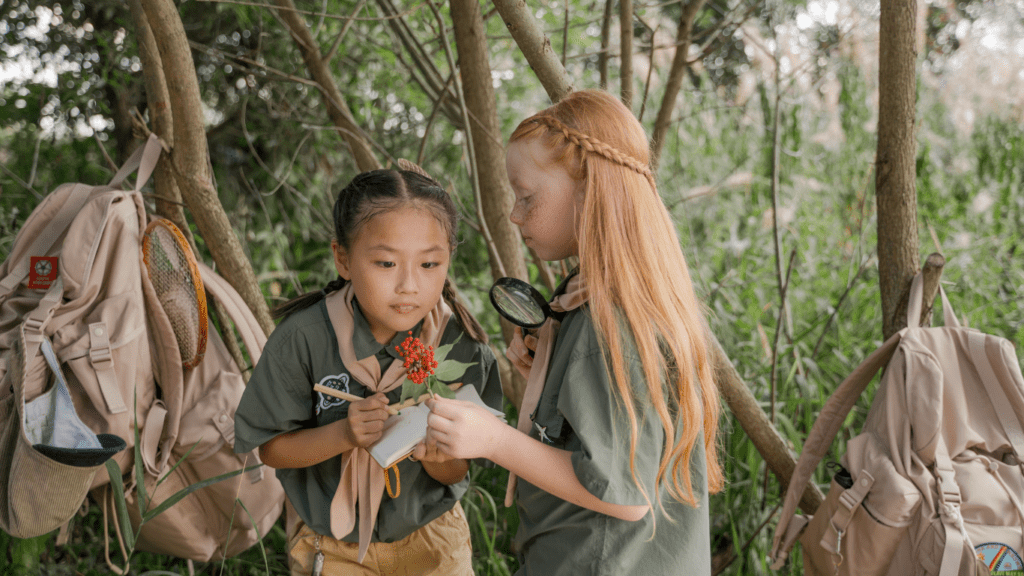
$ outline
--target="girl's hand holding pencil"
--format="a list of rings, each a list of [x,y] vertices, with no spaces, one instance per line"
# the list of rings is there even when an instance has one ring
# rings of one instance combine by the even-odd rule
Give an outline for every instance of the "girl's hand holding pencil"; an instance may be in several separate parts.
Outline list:
[[[378,393],[368,398],[353,397],[356,399],[346,398],[350,403],[348,415],[345,420],[347,436],[353,445],[364,448],[368,448],[381,437],[384,427],[384,422],[389,416],[387,409],[388,400],[385,394]]]

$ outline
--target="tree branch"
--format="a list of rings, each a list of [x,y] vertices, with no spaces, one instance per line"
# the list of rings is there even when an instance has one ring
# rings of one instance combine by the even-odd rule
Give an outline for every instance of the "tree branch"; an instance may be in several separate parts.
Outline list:
[[[632,111],[633,89],[633,65],[632,61],[633,29],[632,23],[633,15],[632,0],[620,0],[620,81],[621,101]]]
[[[222,271],[224,277],[239,293],[255,316],[265,333],[269,334],[274,326],[251,265],[247,258],[214,189],[207,146],[203,113],[195,67],[182,22],[175,6],[171,0],[141,0],[162,61],[165,78],[174,78],[175,82],[167,84],[171,110],[175,142],[171,158],[175,179],[215,262]]]
[[[494,4],[511,34],[552,101],[557,102],[574,90],[569,74],[554,53],[551,44],[525,2],[514,0],[494,0]]]
[[[351,112],[345,103],[342,95],[307,26],[297,13],[291,0],[274,0],[280,9],[280,17],[287,27],[298,46],[311,75],[318,86],[327,106],[328,115],[335,126],[339,128],[342,136],[349,147],[360,171],[379,169],[381,165],[371,149],[365,136],[357,125]]]
[[[706,0],[690,0],[683,8],[677,31],[677,45],[661,106],[656,117],[654,130],[651,140],[652,165],[656,173],[664,143],[671,123],[671,119],[687,68],[687,56],[693,24],[696,16]]]

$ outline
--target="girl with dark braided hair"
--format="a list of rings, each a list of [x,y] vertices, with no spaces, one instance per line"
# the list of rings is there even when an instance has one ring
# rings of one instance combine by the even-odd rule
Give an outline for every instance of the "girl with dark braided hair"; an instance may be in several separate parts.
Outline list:
[[[501,389],[496,362],[482,328],[460,301],[447,272],[457,243],[457,209],[444,189],[417,167],[406,170],[378,170],[359,174],[340,192],[333,209],[334,237],[331,247],[338,278],[323,288],[289,301],[274,312],[285,318],[271,335],[236,411],[235,449],[243,452],[258,447],[261,460],[276,472],[301,520],[288,536],[292,574],[311,574],[317,563],[324,574],[400,574],[470,576],[472,572],[468,524],[459,502],[468,487],[468,462],[420,442],[409,459],[398,462],[399,493],[385,493],[385,472],[366,451],[381,435],[389,415],[387,406],[398,402],[406,375],[399,348],[409,334],[432,347],[455,343],[447,358],[470,364],[461,381],[475,387],[486,404],[501,409]],[[313,390],[316,383],[364,399],[350,402]]]

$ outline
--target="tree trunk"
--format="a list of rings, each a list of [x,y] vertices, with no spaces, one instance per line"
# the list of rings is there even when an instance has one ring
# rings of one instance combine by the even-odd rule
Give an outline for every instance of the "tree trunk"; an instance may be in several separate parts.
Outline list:
[[[505,275],[528,280],[519,231],[507,217],[512,207],[513,192],[506,176],[504,146],[496,109],[496,99],[491,77],[486,36],[478,0],[452,0],[450,4],[455,33],[455,41],[459,57],[459,70],[466,106],[469,112],[483,216],[496,252],[503,265]],[[512,341],[512,326],[507,322],[502,322],[502,330],[506,344]],[[495,279],[501,276],[497,262],[491,262],[492,275]],[[525,386],[525,381],[516,374],[512,387]]]
[[[915,26],[917,17],[915,0],[882,0],[880,21],[878,138],[876,161],[876,197],[878,217],[878,253],[881,302],[883,317],[883,338],[887,338],[906,325],[907,298],[911,281],[919,267],[919,247],[917,223],[915,178],[916,174],[915,108],[916,78]]]
[[[671,125],[671,120],[680,90],[688,68],[689,48],[694,20],[706,0],[690,0],[683,8],[677,32],[675,53],[666,85],[664,96],[656,118],[653,134],[651,140],[651,149],[652,165],[656,172],[666,136]]]
[[[551,44],[534,16],[530,11],[526,3],[518,0],[494,0],[494,4],[514,39],[553,102],[557,102],[574,89],[569,75],[552,48]]]
[[[157,45],[140,0],[129,0],[128,3],[135,28],[145,84],[148,110],[153,130],[170,149],[174,148],[173,120],[171,116],[170,99],[162,62]],[[163,154],[154,171],[154,185],[156,193],[156,213],[174,223],[182,232],[188,240],[190,245],[194,245],[194,240],[183,210],[181,194],[175,181],[168,155]]]
[[[381,164],[377,159],[362,131],[355,122],[353,115],[345,102],[328,66],[323,60],[319,47],[301,16],[297,12],[292,0],[275,0],[275,4],[281,8],[280,13],[281,18],[288,28],[300,51],[313,79],[318,85],[325,102],[329,117],[349,147],[360,171],[367,171],[381,168]]]
[[[620,73],[621,101],[632,111],[633,89],[633,69],[632,56],[633,34],[633,17],[632,0],[620,0]]]
[[[175,178],[187,205],[208,248],[221,273],[239,293],[259,322],[265,333],[269,334],[274,326],[265,300],[259,288],[251,264],[245,255],[213,186],[203,113],[195,67],[180,16],[171,0],[141,0],[156,43],[163,66],[164,77],[175,79],[167,85],[172,117],[175,146],[171,153],[171,161]]]

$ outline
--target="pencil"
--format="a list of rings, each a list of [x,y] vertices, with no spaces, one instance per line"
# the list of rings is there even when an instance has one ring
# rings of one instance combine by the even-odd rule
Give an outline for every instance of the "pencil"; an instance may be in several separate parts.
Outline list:
[[[360,401],[365,399],[365,398],[324,386],[318,383],[314,385],[314,390],[333,397],[349,401]],[[391,406],[387,406],[386,409],[390,415],[398,415],[399,409]]]

